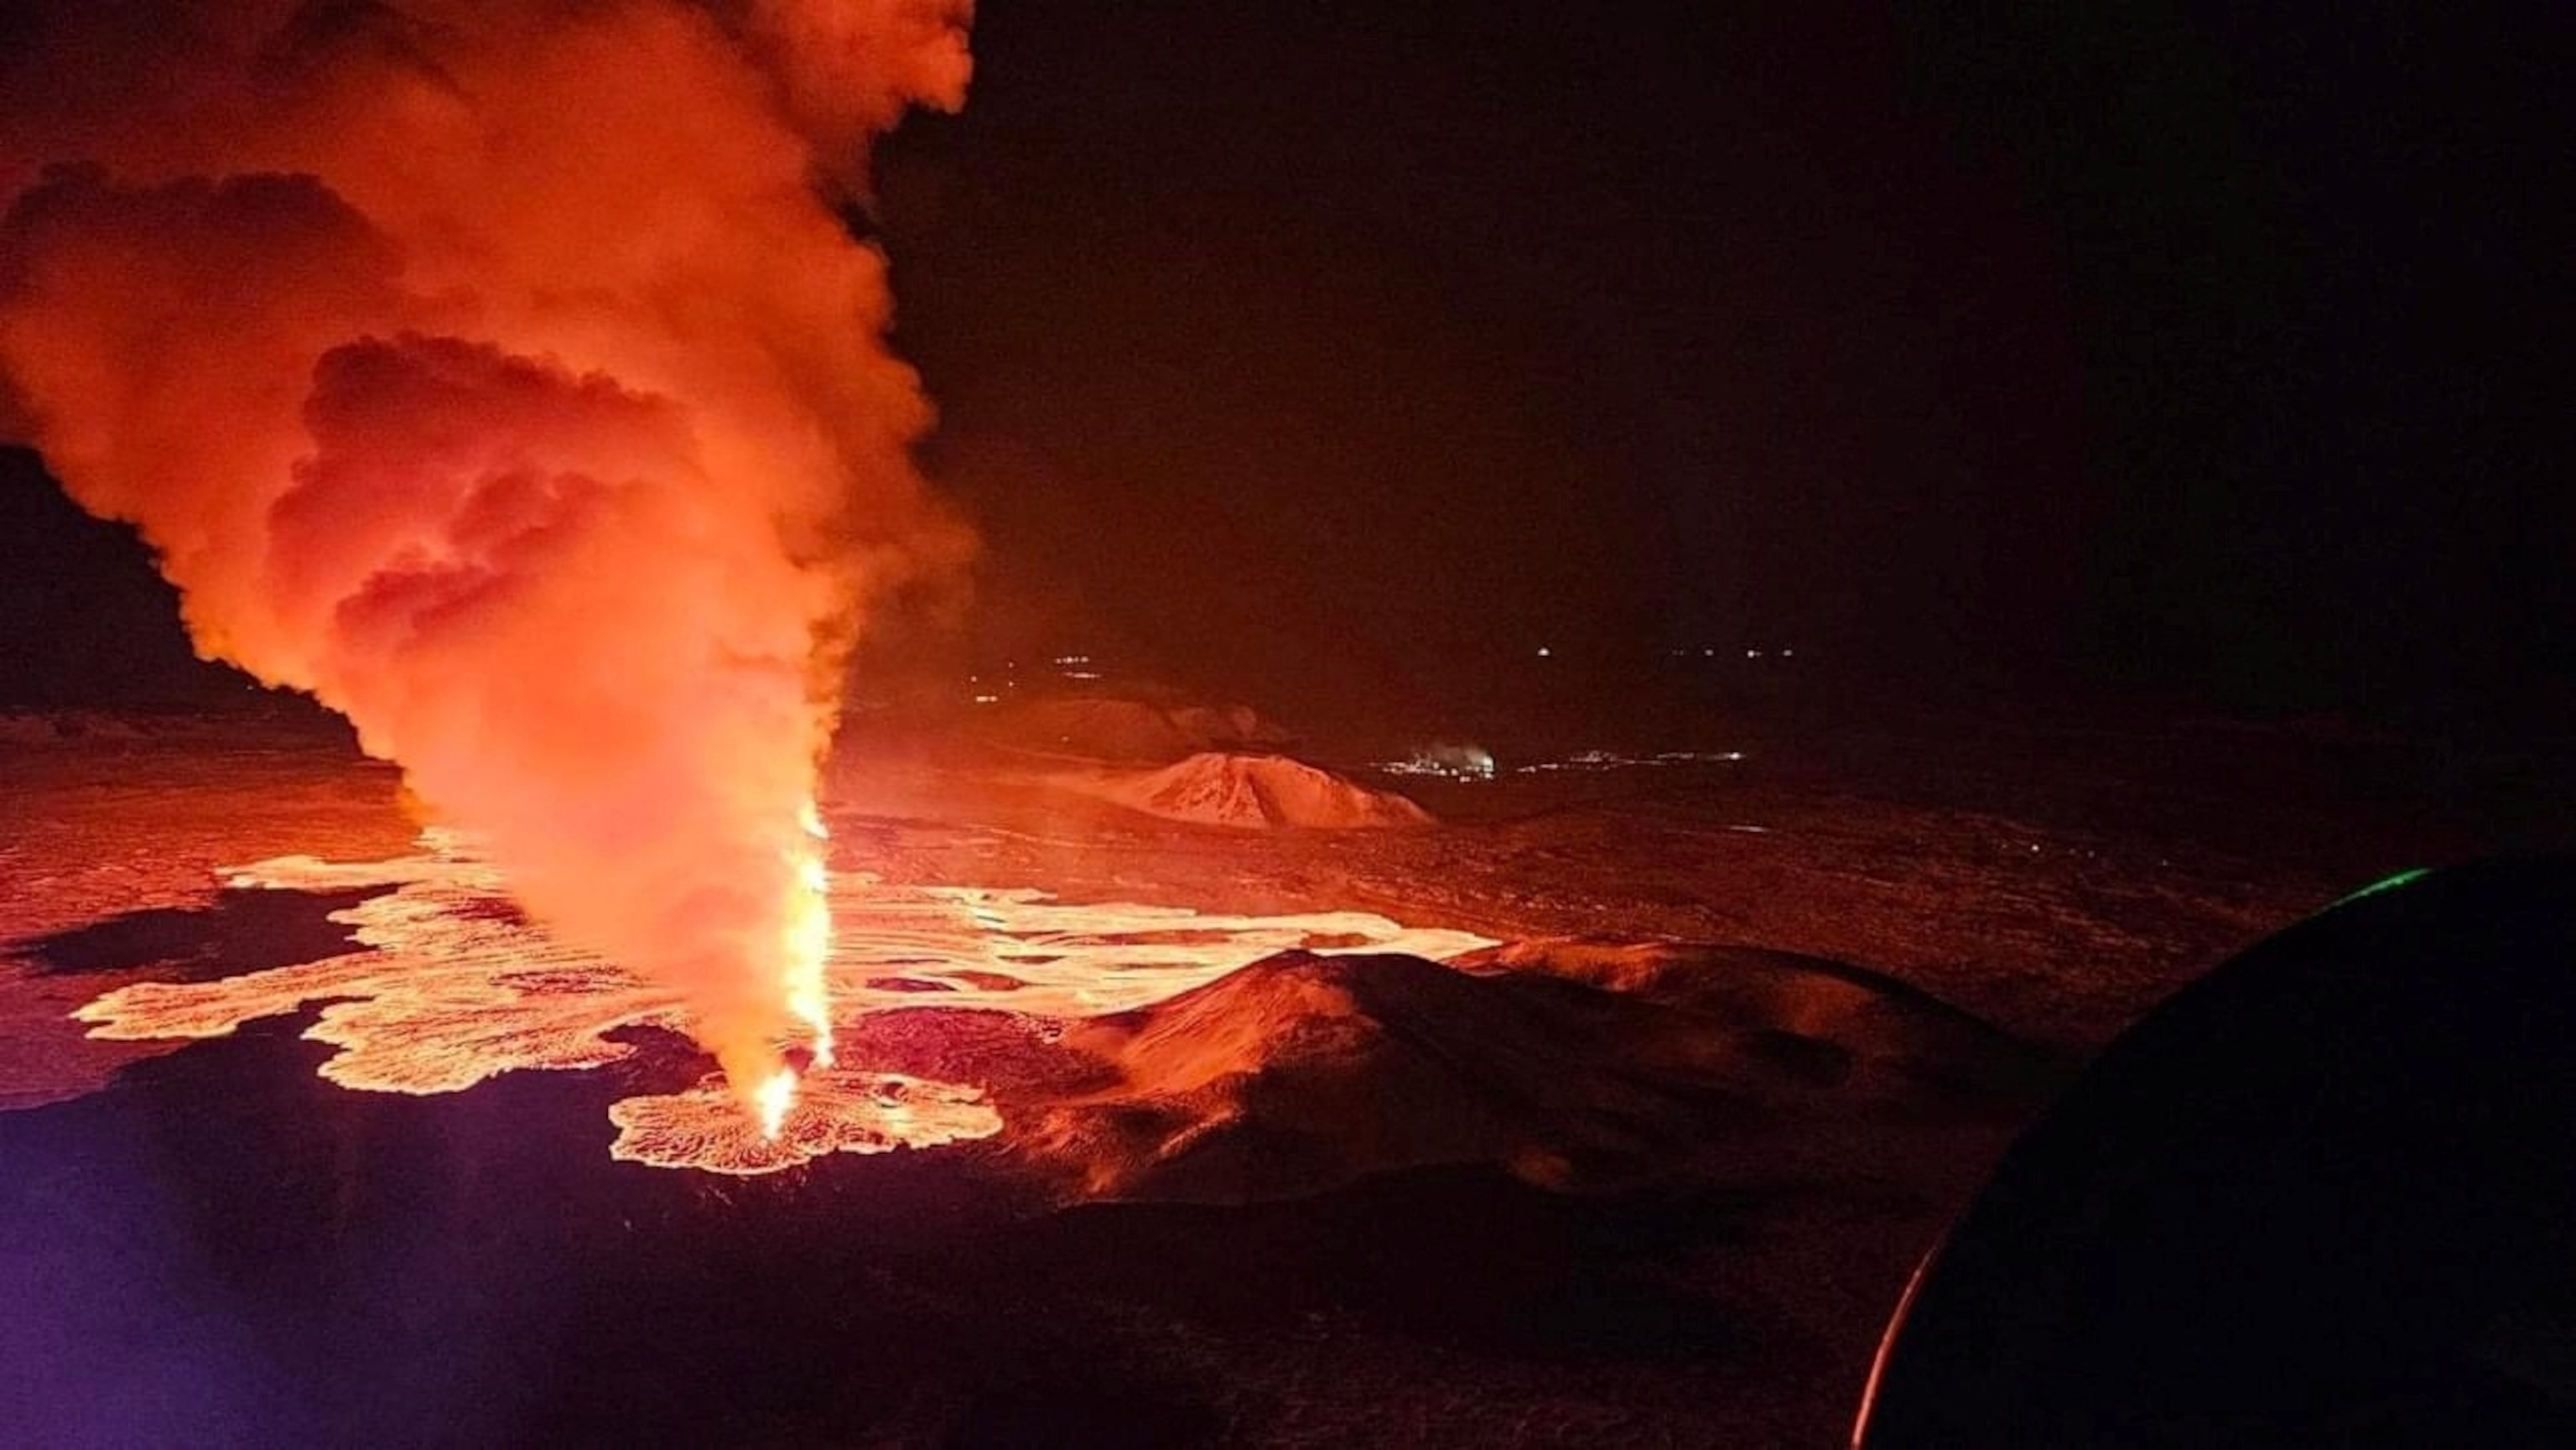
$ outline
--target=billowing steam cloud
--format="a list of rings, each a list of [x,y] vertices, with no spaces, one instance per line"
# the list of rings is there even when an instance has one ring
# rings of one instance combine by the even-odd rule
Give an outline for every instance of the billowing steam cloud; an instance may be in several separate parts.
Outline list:
[[[48,0],[19,3],[0,78],[0,369],[20,425],[81,504],[139,525],[177,587],[199,648],[337,708],[441,816],[480,833],[530,912],[562,934],[686,992],[699,1033],[744,1092],[781,1086],[782,1044],[822,1030],[810,796],[858,613],[893,580],[956,560],[965,537],[923,492],[907,450],[929,419],[913,374],[888,353],[885,263],[849,237],[831,202],[864,179],[865,145],[911,102],[953,108],[966,82],[968,0]]]

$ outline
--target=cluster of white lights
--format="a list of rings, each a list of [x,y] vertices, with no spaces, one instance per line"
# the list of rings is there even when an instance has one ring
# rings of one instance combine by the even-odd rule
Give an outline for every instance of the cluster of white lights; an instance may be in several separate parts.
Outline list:
[[[1417,758],[1375,763],[1374,768],[1387,774],[1429,777],[1467,781],[1489,781],[1495,778],[1496,768],[1490,764],[1481,765],[1452,763]]]
[[[1434,777],[1467,781],[1491,781],[1497,773],[1497,764],[1491,752],[1473,744],[1436,744],[1420,748],[1403,760],[1377,763],[1376,768],[1390,774]]]
[[[1514,767],[1514,773],[1573,772],[1598,772],[1622,769],[1735,763],[1746,759],[1744,752],[1665,752],[1649,756],[1635,757],[1604,750],[1592,750],[1578,753],[1563,760],[1537,762]]]
[[[1647,756],[1630,756],[1607,750],[1587,750],[1561,760],[1540,761],[1513,766],[1506,772],[1484,752],[1463,753],[1452,750],[1428,750],[1405,759],[1373,763],[1373,769],[1389,775],[1428,777],[1471,782],[1490,782],[1502,774],[1534,774],[1558,772],[1596,773],[1624,769],[1740,763],[1747,757],[1742,751],[1710,752],[1671,751]]]
[[[971,697],[976,705],[989,705],[1001,703],[1022,687],[1017,675],[1017,660],[1005,661],[996,684],[987,687],[981,674],[969,674],[967,684],[974,688]],[[1095,681],[1107,678],[1103,671],[1094,667],[1097,662],[1094,656],[1083,653],[1058,655],[1048,661],[1061,678],[1079,681]]]

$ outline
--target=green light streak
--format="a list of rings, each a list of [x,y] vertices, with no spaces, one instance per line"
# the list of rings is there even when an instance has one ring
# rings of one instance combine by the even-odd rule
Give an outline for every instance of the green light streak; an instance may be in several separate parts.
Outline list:
[[[2333,903],[2336,907],[2403,888],[2431,874],[2430,868],[2418,867],[2403,870],[2362,888]]]

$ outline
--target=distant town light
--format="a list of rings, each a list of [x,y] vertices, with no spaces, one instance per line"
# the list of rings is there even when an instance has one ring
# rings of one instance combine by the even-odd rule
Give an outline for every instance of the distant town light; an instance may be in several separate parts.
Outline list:
[[[1526,774],[1551,772],[1592,773],[1685,765],[1731,764],[1747,759],[1743,751],[1731,751],[1715,753],[1680,751],[1665,752],[1649,757],[1630,757],[1611,750],[1592,749],[1581,751],[1563,759],[1535,761],[1511,767],[1514,773]],[[1437,773],[1427,770],[1418,773]]]

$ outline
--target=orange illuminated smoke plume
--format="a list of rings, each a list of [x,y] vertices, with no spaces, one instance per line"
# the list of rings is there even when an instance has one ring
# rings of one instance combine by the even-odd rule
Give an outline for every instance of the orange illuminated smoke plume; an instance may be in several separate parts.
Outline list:
[[[863,182],[866,143],[912,103],[956,106],[969,72],[962,0],[191,0],[21,0],[0,59],[0,422],[32,443],[87,509],[137,523],[176,586],[198,648],[342,711],[440,817],[477,832],[528,910],[564,938],[677,988],[741,1098],[775,1121],[794,1092],[784,1048],[830,1049],[814,781],[859,615],[889,584],[961,558],[965,535],[925,494],[907,452],[929,417],[914,375],[888,352],[884,258],[852,240],[833,207]]]

